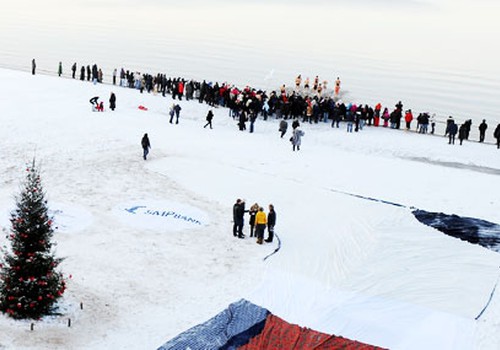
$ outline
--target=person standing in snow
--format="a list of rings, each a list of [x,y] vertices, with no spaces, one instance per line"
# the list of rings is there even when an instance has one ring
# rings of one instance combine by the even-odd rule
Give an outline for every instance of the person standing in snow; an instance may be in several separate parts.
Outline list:
[[[258,212],[257,212],[255,220],[256,228],[257,244],[262,244],[265,230],[267,223],[267,218],[263,208],[261,207],[260,207]]]
[[[433,113],[430,118],[431,130],[430,134],[434,134],[435,130],[436,121],[435,114],[436,113]]]
[[[500,149],[500,124],[498,124],[494,132],[494,138],[496,138],[497,144],[497,149]]]
[[[383,127],[388,127],[389,122],[390,118],[390,115],[387,107],[385,107],[382,116],[383,121],[384,119]]]
[[[270,243],[273,241],[274,235],[274,229],[276,222],[276,212],[275,212],[273,204],[269,204],[269,212],[267,218],[268,234],[268,238],[264,241]]]
[[[72,79],[75,79],[77,67],[76,61],[72,66]]]
[[[349,108],[346,112],[346,118],[345,116],[346,126],[346,130],[348,133],[352,133],[353,131],[353,126],[355,119],[355,112],[354,112],[350,109]]]
[[[244,222],[245,204],[244,200],[238,199],[237,199],[235,204],[233,206],[233,236],[236,237],[240,238],[244,238],[243,229]]]
[[[179,104],[175,104],[174,109],[175,114],[176,118],[176,124],[180,123],[179,122],[180,111],[182,110],[181,106]]]
[[[305,133],[297,127],[293,130],[293,134],[291,140],[293,147],[293,151],[295,151],[296,147],[298,152],[300,149],[301,143],[301,139],[304,135]]]
[[[114,93],[112,92],[111,91],[110,100],[109,98],[110,108],[113,112],[116,107],[116,97]]]
[[[381,110],[382,106],[381,103],[377,103],[374,110],[374,126],[378,127],[380,123],[380,118]]]
[[[250,228],[250,237],[253,237],[254,235],[255,223],[255,217],[259,209],[259,205],[256,203],[254,203],[250,208],[248,212],[250,216],[249,222]]]
[[[204,126],[204,128],[208,126],[210,126],[210,129],[212,129],[212,120],[214,116],[214,115],[212,111],[213,110],[209,110],[208,114],[207,114],[206,119],[207,123]]]
[[[173,119],[175,114],[175,105],[177,104],[173,103],[169,110],[170,120],[169,118],[169,123],[171,124],[173,123]]]
[[[411,128],[411,123],[413,119],[413,117],[411,109],[410,109],[406,111],[405,116],[406,130],[410,130]]]
[[[288,124],[286,120],[282,119],[280,122],[279,126],[279,130],[281,133],[280,137],[283,138],[287,130],[288,126]]]
[[[58,71],[58,76],[60,77],[62,74],[63,73],[62,62],[59,62]]]
[[[177,93],[179,100],[182,100],[182,97],[184,93],[184,82],[183,80],[179,80],[178,85],[178,89]]]
[[[80,72],[80,80],[83,81],[85,80],[85,68],[86,67],[82,66]]]
[[[449,127],[451,124],[455,124],[455,121],[453,117],[451,116],[450,115],[446,121],[445,136],[448,136]]]
[[[465,123],[459,127],[458,135],[460,143],[461,146],[462,144],[464,139],[466,139],[466,135],[467,131],[466,129],[467,127]]]
[[[117,75],[117,71],[116,67],[113,71],[112,79],[113,83],[113,85],[116,85]]]
[[[484,118],[481,124],[480,124],[478,128],[479,128],[480,137],[479,140],[480,143],[484,142],[485,137],[485,133],[488,126]]]
[[[34,58],[32,60],[32,75],[35,75],[36,71],[36,62]]]
[[[141,145],[143,149],[143,159],[146,160],[149,152],[149,150],[151,147],[147,132],[145,133],[141,141]]]
[[[448,125],[446,129],[446,133],[449,137],[449,144],[454,144],[455,138],[456,135],[458,131],[458,127],[455,123],[453,119],[451,119],[451,122],[449,119]]]

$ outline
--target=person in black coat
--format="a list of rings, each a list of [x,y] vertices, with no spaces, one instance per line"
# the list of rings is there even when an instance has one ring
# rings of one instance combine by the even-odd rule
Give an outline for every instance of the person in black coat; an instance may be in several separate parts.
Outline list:
[[[179,104],[175,104],[174,108],[174,112],[176,117],[176,124],[180,123],[179,122],[180,111],[182,110],[181,106]]]
[[[467,138],[467,124],[465,123],[461,125],[458,132],[459,141],[461,146],[463,142],[463,140]]]
[[[242,131],[246,130],[247,112],[243,110],[239,114],[239,119],[238,126],[240,131]]]
[[[35,75],[36,71],[36,62],[34,58],[32,60],[32,75]]]
[[[282,139],[285,134],[287,130],[288,126],[288,124],[286,120],[282,119],[280,122],[279,126],[280,136]]]
[[[207,114],[206,119],[207,123],[204,126],[204,128],[208,126],[210,126],[210,129],[212,129],[212,120],[214,116],[214,115],[212,111],[213,110],[209,110],[208,114]]]
[[[450,135],[449,136],[449,144],[454,144],[455,138],[456,135],[458,131],[458,127],[453,120],[450,121],[446,129],[446,134]]]
[[[92,107],[92,111],[97,111],[98,105],[99,107],[99,103],[98,101],[99,97],[97,96],[92,97],[89,101],[91,103]]]
[[[480,135],[479,140],[480,143],[484,142],[486,130],[488,126],[484,118],[482,122],[479,126],[479,131]]]
[[[244,220],[245,207],[245,203],[242,199],[237,199],[235,204],[233,206],[233,236],[236,237],[240,238],[244,238],[243,230]]]
[[[454,120],[452,116],[449,116],[446,122],[446,127],[444,136],[447,136],[449,131],[449,128],[452,123],[454,123]]]
[[[500,149],[500,124],[498,124],[494,132],[494,138],[496,138],[497,144],[497,148]]]
[[[274,229],[276,222],[276,213],[272,204],[270,204],[269,207],[269,212],[267,217],[268,233],[268,237],[265,241],[269,243],[273,241],[274,235]]]
[[[147,132],[145,133],[141,141],[141,145],[143,149],[143,159],[146,160],[149,152],[149,150],[151,147]]]
[[[83,81],[85,80],[85,68],[86,67],[82,66],[80,72],[80,80]]]
[[[75,79],[77,67],[76,61],[72,66],[72,78]]]
[[[114,93],[112,92],[111,91],[110,100],[109,98],[110,108],[113,112],[116,107],[116,97]]]

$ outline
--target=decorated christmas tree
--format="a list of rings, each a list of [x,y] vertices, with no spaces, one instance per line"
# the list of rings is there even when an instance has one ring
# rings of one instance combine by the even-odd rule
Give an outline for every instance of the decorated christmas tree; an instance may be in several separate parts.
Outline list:
[[[53,244],[51,240],[54,232],[52,219],[49,217],[47,204],[41,182],[39,169],[37,169],[34,158],[31,166],[26,167],[27,175],[22,187],[20,195],[16,199],[16,208],[11,214],[11,231],[6,233],[11,247],[4,247],[0,268],[0,311],[16,319],[38,319],[44,316],[54,314],[57,300],[62,296],[65,290],[65,282],[61,273],[56,270],[62,259],[56,259],[52,251]]]

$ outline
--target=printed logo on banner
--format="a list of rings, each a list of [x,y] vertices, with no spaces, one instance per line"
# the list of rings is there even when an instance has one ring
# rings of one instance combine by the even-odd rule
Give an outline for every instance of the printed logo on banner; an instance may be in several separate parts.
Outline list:
[[[160,202],[156,201],[152,202],[140,201],[142,202],[127,203],[117,206],[114,211],[119,218],[126,223],[137,227],[164,230],[179,230],[200,227],[208,224],[208,217],[206,213],[197,208],[178,203],[164,201]]]
[[[70,233],[80,232],[88,228],[93,222],[93,215],[85,208],[75,204],[54,202],[51,204],[49,201],[49,209],[48,214],[53,217],[55,227],[59,232]]]
[[[48,215],[54,220],[53,228],[58,232],[69,233],[73,233],[82,231],[89,227],[93,222],[93,215],[85,208],[74,204],[54,202],[48,202]],[[15,206],[13,203],[10,207],[0,211],[0,228],[6,229],[10,229],[11,226],[10,221],[10,215],[13,210],[15,210]]]

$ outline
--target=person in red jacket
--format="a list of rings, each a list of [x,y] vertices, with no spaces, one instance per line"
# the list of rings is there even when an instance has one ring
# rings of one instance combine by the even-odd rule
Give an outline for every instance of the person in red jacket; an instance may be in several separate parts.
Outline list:
[[[184,91],[184,83],[181,79],[178,84],[178,94],[179,100],[182,100],[182,98]]]
[[[410,109],[406,111],[405,115],[406,129],[409,130],[410,130],[411,126],[411,123],[413,119],[413,117],[411,109]]]
[[[376,107],[375,105],[374,116],[374,126],[376,126],[378,127],[380,123],[380,115],[382,106],[381,103],[377,103]]]

